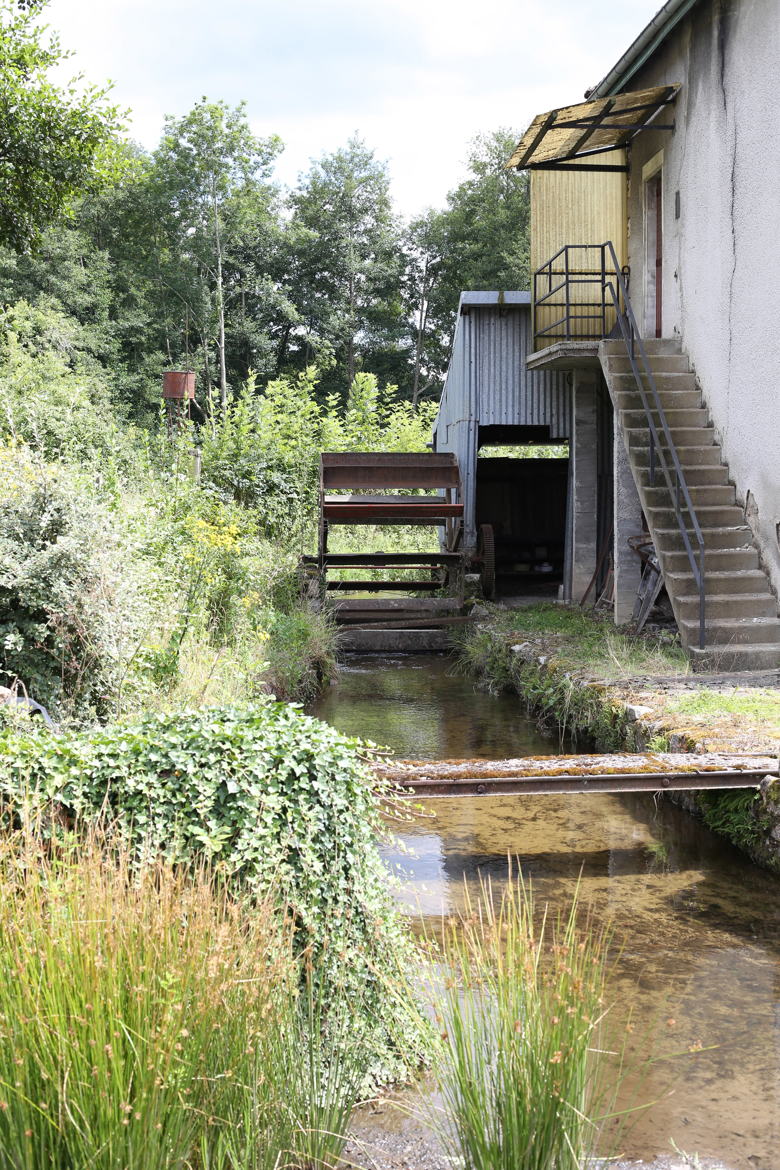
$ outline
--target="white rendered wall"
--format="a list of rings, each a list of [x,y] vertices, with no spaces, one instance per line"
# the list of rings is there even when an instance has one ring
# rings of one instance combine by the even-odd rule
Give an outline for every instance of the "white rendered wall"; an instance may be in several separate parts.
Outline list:
[[[780,0],[702,0],[629,84],[630,89],[675,82],[683,84],[674,109],[675,131],[640,134],[632,150],[629,186],[629,255],[632,299],[641,325],[645,320],[644,180],[655,156],[663,150],[663,336],[679,336],[695,368],[740,499],[746,509],[776,594],[780,587]],[[675,192],[679,192],[679,218],[675,218]]]

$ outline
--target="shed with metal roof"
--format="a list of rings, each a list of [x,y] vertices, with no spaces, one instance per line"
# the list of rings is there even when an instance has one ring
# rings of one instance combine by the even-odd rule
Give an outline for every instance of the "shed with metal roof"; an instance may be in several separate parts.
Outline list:
[[[552,559],[551,542],[544,538],[545,531],[556,529],[556,560],[563,547],[565,518],[558,515],[562,506],[565,514],[567,459],[485,459],[484,449],[493,445],[516,446],[567,442],[570,432],[571,399],[565,372],[528,370],[526,360],[533,350],[530,292],[523,291],[468,291],[461,293],[450,362],[434,428],[434,449],[456,453],[460,467],[464,508],[463,542],[468,551],[476,550],[480,526],[489,522],[495,531],[499,564],[527,566],[529,572]],[[524,531],[528,540],[518,539]]]

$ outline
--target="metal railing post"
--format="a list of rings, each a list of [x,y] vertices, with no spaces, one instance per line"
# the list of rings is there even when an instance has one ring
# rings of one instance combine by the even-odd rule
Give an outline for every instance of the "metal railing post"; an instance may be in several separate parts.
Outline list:
[[[569,250],[567,246],[564,250],[564,268],[565,290],[565,325],[566,341],[571,340],[571,328],[570,315],[571,311],[570,294]]]

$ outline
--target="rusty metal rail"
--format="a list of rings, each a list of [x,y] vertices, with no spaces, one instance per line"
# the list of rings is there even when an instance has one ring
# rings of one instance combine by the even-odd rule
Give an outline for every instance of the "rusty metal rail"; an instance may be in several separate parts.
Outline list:
[[[426,797],[533,795],[557,793],[577,793],[581,794],[758,788],[780,778],[780,759],[771,756],[674,753],[550,756],[488,761],[483,760],[423,761],[398,760],[374,764],[374,770],[378,777],[399,786],[399,795],[415,798]]]

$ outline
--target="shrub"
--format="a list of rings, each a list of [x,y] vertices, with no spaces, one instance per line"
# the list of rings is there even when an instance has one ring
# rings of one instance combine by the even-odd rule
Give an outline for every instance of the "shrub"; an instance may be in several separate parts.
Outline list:
[[[116,517],[90,497],[90,483],[65,467],[42,465],[27,448],[0,447],[0,479],[5,487],[0,497],[0,672],[6,685],[18,678],[32,696],[62,715],[89,714],[105,717],[113,711],[147,615],[144,593]]]
[[[53,309],[34,307],[22,301],[0,311],[0,438],[33,446],[42,459],[80,462],[98,467],[105,478],[118,468],[129,469],[142,453],[136,437],[128,431],[114,406],[103,368],[82,349],[81,329],[78,322]]]
[[[367,1005],[360,1022],[361,1035],[377,1075],[387,1075],[415,1059],[414,1045],[399,1057],[390,1038],[394,1026],[384,984],[395,977],[408,952],[375,840],[381,826],[370,773],[360,760],[361,745],[288,705],[270,703],[250,709],[218,709],[149,716],[136,722],[83,734],[51,735],[7,729],[0,737],[0,782],[10,816],[27,818],[48,817],[57,808],[75,825],[101,815],[110,821],[143,860],[160,854],[176,862],[205,857],[235,886],[261,893],[281,887],[294,914],[299,947],[308,948],[329,984],[346,985],[349,995]]]

